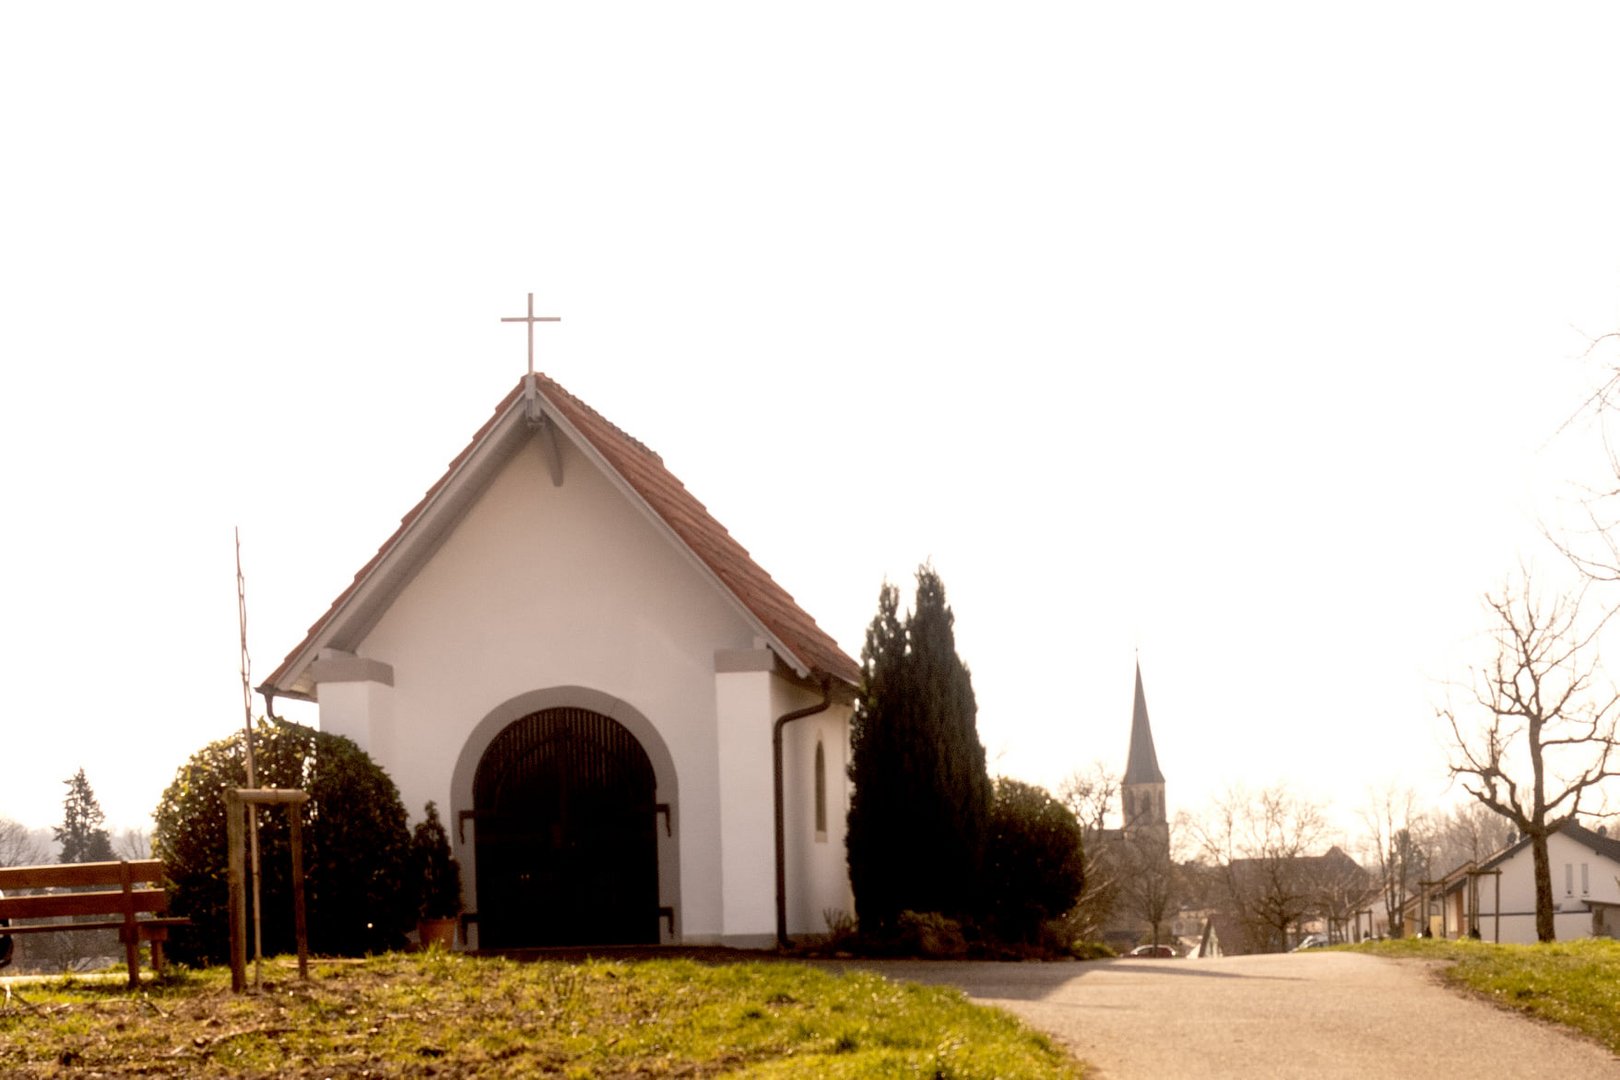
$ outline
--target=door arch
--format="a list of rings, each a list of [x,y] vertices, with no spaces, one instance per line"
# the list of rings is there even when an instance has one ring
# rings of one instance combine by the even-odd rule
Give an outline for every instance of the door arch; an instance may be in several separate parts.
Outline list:
[[[509,948],[557,945],[658,943],[659,937],[659,885],[655,771],[644,747],[626,727],[610,717],[582,707],[541,708],[507,724],[482,752],[472,781],[480,948]]]

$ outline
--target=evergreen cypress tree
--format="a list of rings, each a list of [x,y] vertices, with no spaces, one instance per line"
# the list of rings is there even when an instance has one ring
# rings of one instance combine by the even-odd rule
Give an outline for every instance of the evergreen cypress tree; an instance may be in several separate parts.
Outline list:
[[[915,857],[913,902],[906,905],[918,911],[936,911],[959,917],[974,913],[992,798],[984,751],[976,729],[977,706],[969,671],[956,652],[953,614],[947,602],[944,584],[931,566],[919,567],[914,610],[907,620],[906,707],[913,758],[910,766],[919,779],[914,816]]]
[[[878,933],[890,930],[901,911],[938,912],[959,918],[973,913],[991,800],[983,749],[976,732],[976,705],[969,672],[955,652],[954,619],[938,574],[926,564],[918,570],[915,609],[901,624],[895,587],[884,584],[862,654],[863,686],[852,725],[851,778],[854,784],[846,843],[858,917],[864,931]]]
[[[891,858],[902,837],[896,835],[903,824],[896,819],[900,785],[888,783],[896,758],[905,645],[904,630],[898,616],[898,592],[886,581],[880,589],[878,611],[868,628],[862,651],[862,687],[851,722],[852,753],[848,771],[853,784],[846,837],[848,863],[859,923],[872,932],[888,928],[900,910]]]
[[[105,817],[82,768],[71,778],[63,782],[70,789],[64,800],[64,822],[53,829],[55,839],[62,845],[59,863],[76,863],[110,861],[115,858],[107,831],[103,826]]]

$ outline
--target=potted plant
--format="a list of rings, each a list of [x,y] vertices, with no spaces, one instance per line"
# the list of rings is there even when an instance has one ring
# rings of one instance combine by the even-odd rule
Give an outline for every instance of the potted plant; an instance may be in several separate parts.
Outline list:
[[[462,901],[459,865],[452,855],[448,835],[440,819],[434,802],[428,801],[425,807],[425,818],[414,827],[412,839],[413,861],[418,873],[421,892],[418,927],[420,942],[424,949],[436,944],[446,948],[453,947]]]

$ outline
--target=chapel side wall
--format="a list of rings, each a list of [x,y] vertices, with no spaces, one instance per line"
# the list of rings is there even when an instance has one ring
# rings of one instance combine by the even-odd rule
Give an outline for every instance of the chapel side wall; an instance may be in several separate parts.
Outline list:
[[[787,922],[789,935],[818,935],[828,933],[827,915],[838,913],[854,916],[854,903],[848,875],[845,841],[849,790],[848,769],[850,704],[834,703],[825,711],[788,724],[784,731],[784,821],[787,888]],[[820,695],[779,678],[773,681],[773,717],[819,703]],[[815,827],[815,750],[819,741],[824,753],[826,792],[826,832],[818,833]]]
[[[451,771],[475,726],[499,706],[528,693],[554,687],[583,687],[623,701],[657,727],[678,775],[679,896],[676,915],[682,939],[722,934],[718,752],[713,658],[717,649],[751,648],[753,631],[734,604],[590,461],[563,439],[564,484],[556,488],[533,439],[497,474],[490,487],[356,649],[358,655],[390,664],[395,674],[391,747],[374,755],[395,780],[414,821],[429,798],[438,802],[470,881],[473,826],[460,844],[455,815],[467,808],[452,800]]]

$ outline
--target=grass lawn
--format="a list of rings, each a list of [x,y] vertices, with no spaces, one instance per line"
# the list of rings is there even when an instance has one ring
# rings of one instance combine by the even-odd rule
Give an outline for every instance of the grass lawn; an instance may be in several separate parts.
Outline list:
[[[702,964],[688,960],[520,963],[434,952],[313,965],[307,984],[285,963],[267,965],[264,993],[232,996],[227,969],[190,972],[132,994],[122,985],[68,979],[20,986],[0,1006],[0,1075],[11,1077],[118,1075],[217,1077],[749,1076],[1078,1078],[1081,1070],[1052,1043],[1000,1012],[972,1005],[957,991],[893,983],[868,972],[834,974],[791,963]]]
[[[1507,1007],[1568,1026],[1594,1037],[1615,1053],[1620,1053],[1620,940],[1586,939],[1540,945],[1498,945],[1480,942],[1408,939],[1359,945],[1355,949],[1385,956],[1408,957],[1448,961],[1444,976],[1455,985],[1465,987]]]

